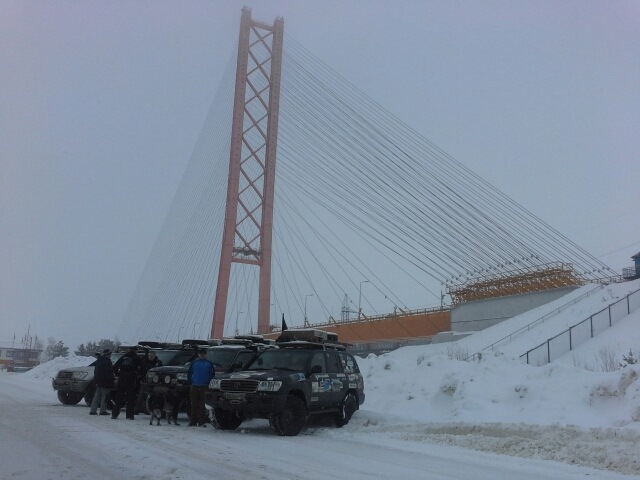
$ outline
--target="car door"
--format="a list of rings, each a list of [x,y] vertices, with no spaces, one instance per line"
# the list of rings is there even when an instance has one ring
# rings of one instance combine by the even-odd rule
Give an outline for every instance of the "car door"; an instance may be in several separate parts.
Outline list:
[[[347,389],[355,390],[358,394],[361,401],[364,390],[363,378],[356,361],[352,355],[344,352],[339,352],[339,355],[344,373],[345,381],[345,393]]]
[[[309,408],[313,410],[321,409],[331,404],[332,400],[332,388],[330,376],[327,372],[326,361],[325,356],[323,351],[317,351],[313,353],[309,367],[309,371],[312,372],[309,379],[311,388]]]
[[[348,380],[344,373],[341,359],[338,351],[329,351],[325,352],[327,364],[327,370],[331,383],[331,405],[338,405],[342,400],[347,390]]]

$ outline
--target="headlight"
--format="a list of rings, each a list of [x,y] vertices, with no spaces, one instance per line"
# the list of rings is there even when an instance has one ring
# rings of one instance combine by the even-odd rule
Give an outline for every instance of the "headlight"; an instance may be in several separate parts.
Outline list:
[[[169,384],[171,381],[171,377],[168,375],[167,374],[164,378],[164,382],[165,384]]]
[[[154,377],[154,373],[152,372],[148,372],[146,376],[147,380],[147,382],[152,382]]]
[[[220,380],[215,378],[211,380],[209,384],[209,389],[220,389]]]
[[[152,382],[154,383],[158,383],[159,379],[158,375],[156,375],[154,374],[152,378]]]
[[[88,376],[88,372],[84,372],[78,371],[80,372],[74,372],[73,375],[73,379],[83,379]]]
[[[187,380],[187,373],[179,373],[176,375],[176,379],[178,380],[185,381]]]
[[[279,381],[260,381],[258,384],[257,390],[260,391],[269,391],[274,392],[279,390],[283,382]]]

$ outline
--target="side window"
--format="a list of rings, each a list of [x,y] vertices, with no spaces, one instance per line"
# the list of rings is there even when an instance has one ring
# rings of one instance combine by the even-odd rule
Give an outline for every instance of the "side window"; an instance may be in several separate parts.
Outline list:
[[[340,359],[337,352],[327,352],[327,373],[342,373],[343,371]]]
[[[349,374],[356,373],[360,373],[359,369],[355,360],[352,355],[345,353],[341,352],[339,353],[344,372]]]
[[[321,369],[319,373],[326,373],[327,371],[325,363],[324,353],[322,352],[316,352],[313,356],[311,362],[311,369],[313,370],[314,366],[320,366]]]

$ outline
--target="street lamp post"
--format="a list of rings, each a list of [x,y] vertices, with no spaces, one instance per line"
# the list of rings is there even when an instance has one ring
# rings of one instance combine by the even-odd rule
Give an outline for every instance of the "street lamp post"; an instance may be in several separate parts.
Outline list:
[[[358,313],[358,320],[362,319],[361,318],[361,308],[362,288],[362,284],[364,283],[368,283],[371,281],[367,280],[363,280],[365,281],[361,281],[359,287],[359,294]]]
[[[238,324],[239,315],[245,313],[242,311],[238,311],[240,312],[237,312],[235,328],[235,334],[236,336],[239,335]]]
[[[305,296],[304,315],[304,322],[305,328],[308,324],[307,317],[307,299],[310,297],[314,296],[316,294],[308,294]]]

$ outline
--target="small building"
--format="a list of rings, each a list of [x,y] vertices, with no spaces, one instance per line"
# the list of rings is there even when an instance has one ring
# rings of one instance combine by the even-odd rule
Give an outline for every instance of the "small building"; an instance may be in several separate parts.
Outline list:
[[[23,348],[5,347],[0,345],[0,369],[5,369],[9,371],[24,371],[32,368],[40,364],[41,349]]]
[[[623,275],[624,280],[634,280],[640,278],[640,252],[631,257],[634,262],[634,266],[627,268],[623,268],[622,277]]]

